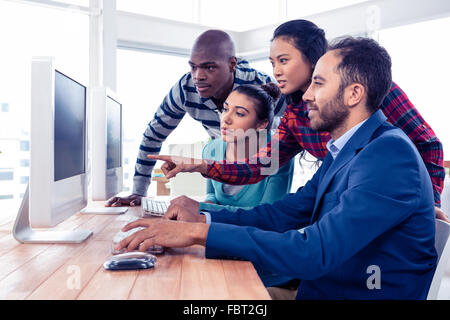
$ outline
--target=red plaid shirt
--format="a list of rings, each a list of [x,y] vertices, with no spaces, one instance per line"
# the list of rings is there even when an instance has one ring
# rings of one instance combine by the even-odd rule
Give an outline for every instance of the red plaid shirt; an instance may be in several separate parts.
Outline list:
[[[445,172],[443,165],[443,150],[442,145],[431,128],[421,116],[405,94],[394,82],[391,88],[381,105],[381,109],[389,122],[403,130],[414,143],[422,157],[431,178],[434,191],[435,205],[440,207],[440,196],[443,187]],[[297,105],[288,105],[277,131],[279,150],[279,167],[287,163],[290,159],[303,150],[307,151],[318,159],[323,160],[328,152],[326,144],[330,138],[329,132],[318,132],[310,128],[310,123],[307,113],[306,103],[302,101]],[[271,155],[273,141],[271,141],[254,156],[245,163],[227,163],[223,161],[208,161],[208,171],[206,176],[221,182],[238,185],[256,183],[266,177],[261,171],[264,166],[258,160]]]

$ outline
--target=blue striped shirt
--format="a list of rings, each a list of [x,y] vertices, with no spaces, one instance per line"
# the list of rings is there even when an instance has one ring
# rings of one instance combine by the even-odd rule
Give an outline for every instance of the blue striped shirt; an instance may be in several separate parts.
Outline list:
[[[211,138],[215,138],[220,137],[220,120],[215,103],[210,98],[202,98],[198,93],[190,73],[186,73],[171,89],[157,110],[153,118],[148,125],[144,133],[140,147],[135,167],[133,194],[145,196],[151,180],[151,173],[155,165],[156,161],[150,161],[147,157],[148,154],[159,154],[162,144],[169,135],[178,125],[187,112],[194,119],[201,123]],[[255,70],[250,67],[247,61],[238,58],[238,63],[236,69],[233,89],[244,84],[264,84],[273,81],[270,76]],[[283,95],[276,104],[275,111],[274,127],[277,127],[280,117],[282,116],[287,105]]]

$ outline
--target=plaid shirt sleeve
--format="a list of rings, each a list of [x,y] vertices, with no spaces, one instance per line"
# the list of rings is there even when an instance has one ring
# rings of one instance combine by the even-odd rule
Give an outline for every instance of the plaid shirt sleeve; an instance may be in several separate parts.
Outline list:
[[[440,207],[440,197],[443,187],[445,175],[445,170],[443,166],[443,148],[441,143],[430,126],[426,122],[416,109],[407,96],[394,82],[389,92],[382,104],[381,108],[390,123],[398,127],[404,131],[416,146],[425,164],[432,181],[434,193],[435,205]]]
[[[295,137],[289,128],[289,122],[297,116],[290,111],[291,105],[287,108],[275,133],[265,147],[259,149],[258,153],[245,162],[239,163],[228,163],[225,161],[218,161],[206,160],[208,164],[208,171],[205,176],[221,182],[237,185],[258,183],[268,175],[275,173],[277,169],[285,164],[294,156],[302,150],[302,146],[297,142]],[[272,161],[264,161],[261,159],[268,159]],[[270,168],[266,163],[270,162]]]
[[[280,167],[302,150],[306,150],[318,159],[323,160],[327,153],[326,144],[330,137],[329,133],[315,131],[310,128],[309,121],[305,111],[305,103],[301,103],[297,106],[289,105],[278,129],[278,133],[272,141],[248,162],[239,164],[208,161],[208,171],[206,176],[225,183],[234,184],[250,184],[258,182],[267,176],[260,171],[263,166],[256,158],[271,157],[272,145],[278,143]],[[381,109],[389,122],[403,130],[416,146],[428,170],[433,185],[435,205],[440,207],[440,197],[443,187],[445,175],[443,164],[443,147],[433,131],[418,112],[404,92],[393,82],[391,89],[381,105]]]
[[[302,102],[297,105],[292,104],[288,105],[280,124],[268,144],[259,150],[257,154],[253,156],[244,163],[228,163],[224,161],[212,161],[206,160],[208,164],[208,170],[205,176],[224,183],[233,184],[251,184],[259,182],[267,176],[276,172],[276,170],[286,164],[290,159],[303,150],[307,151],[320,160],[324,159],[327,153],[326,144],[330,138],[329,132],[318,132],[310,128],[309,119],[307,116],[305,103]]]

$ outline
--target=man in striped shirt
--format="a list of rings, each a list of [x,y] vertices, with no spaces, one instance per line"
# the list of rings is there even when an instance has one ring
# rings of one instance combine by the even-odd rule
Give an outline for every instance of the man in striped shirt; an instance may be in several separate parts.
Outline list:
[[[132,195],[124,197],[113,197],[107,201],[106,206],[139,205],[141,196],[145,196],[151,180],[151,173],[156,162],[147,158],[147,154],[159,154],[162,144],[170,133],[176,128],[186,113],[196,120],[200,122],[212,139],[220,136],[220,121],[218,113],[229,93],[236,87],[243,84],[264,84],[272,81],[270,77],[251,68],[246,60],[236,59],[233,41],[227,33],[217,30],[208,30],[197,38],[192,49],[189,63],[191,71],[182,76],[180,80],[174,85],[157,110],[154,117],[148,125],[143,137],[135,167],[134,183]],[[275,116],[281,117],[286,107],[283,99],[279,99],[275,111]]]

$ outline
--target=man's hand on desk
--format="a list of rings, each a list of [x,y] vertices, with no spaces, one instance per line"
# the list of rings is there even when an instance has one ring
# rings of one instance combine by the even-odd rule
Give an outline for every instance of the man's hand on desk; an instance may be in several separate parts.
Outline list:
[[[435,211],[436,219],[439,219],[444,221],[450,223],[450,219],[448,217],[445,212],[443,212],[440,208],[436,207],[435,207]]]
[[[132,207],[135,206],[139,206],[141,203],[141,196],[134,194],[124,197],[116,197],[116,196],[109,199],[107,201],[105,204],[106,207],[130,206]]]
[[[177,206],[183,208],[188,211],[194,214],[198,213],[199,211],[199,207],[200,203],[197,201],[188,197],[183,195],[176,198],[170,201],[170,205],[166,213],[171,211],[174,209],[171,207]],[[182,220],[184,221],[188,221],[189,220],[185,220],[181,219]],[[181,220],[179,219],[177,219],[177,220]]]
[[[126,231],[138,227],[144,227],[146,228],[135,233],[124,239],[116,245],[115,249],[120,250],[124,248],[128,251],[134,251],[137,247],[139,251],[144,251],[154,245],[158,245],[166,247],[171,247],[180,248],[190,246],[196,244],[205,245],[209,227],[209,225],[202,223],[193,223],[163,219],[141,219],[130,223],[125,226],[121,231]]]
[[[197,207],[197,211],[189,210],[184,207],[183,204],[179,205],[180,204],[172,204],[171,202],[171,204],[167,210],[163,217],[164,219],[181,221],[199,223],[206,223],[206,218],[203,214],[199,214],[198,212],[198,208]]]

